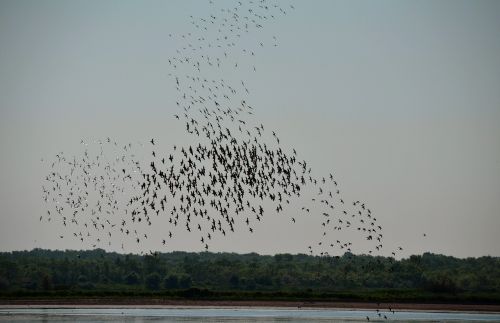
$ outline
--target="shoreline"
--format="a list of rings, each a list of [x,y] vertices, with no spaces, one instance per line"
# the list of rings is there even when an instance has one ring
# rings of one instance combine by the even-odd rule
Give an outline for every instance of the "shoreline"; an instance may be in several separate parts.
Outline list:
[[[245,301],[193,300],[173,300],[156,298],[146,299],[140,299],[100,298],[62,299],[0,299],[0,309],[17,308],[178,308],[252,308],[256,307],[263,308],[302,309],[332,309],[374,310],[378,309],[386,311],[390,308],[396,311],[421,311],[444,312],[465,312],[500,313],[500,304],[469,304],[417,303],[382,303],[360,302],[326,302],[320,301],[316,302],[300,301],[253,301],[249,300]]]

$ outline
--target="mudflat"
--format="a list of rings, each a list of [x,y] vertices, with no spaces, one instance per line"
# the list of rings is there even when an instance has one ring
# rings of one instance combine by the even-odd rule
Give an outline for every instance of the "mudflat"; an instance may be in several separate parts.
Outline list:
[[[36,307],[51,308],[68,308],[81,307],[104,308],[136,307],[139,308],[167,308],[171,307],[178,308],[195,308],[199,307],[224,308],[228,307],[232,308],[251,307],[286,308],[323,308],[332,309],[336,308],[341,309],[384,309],[401,310],[444,311],[475,312],[500,312],[500,304],[454,304],[432,303],[381,303],[359,302],[292,301],[278,301],[226,300],[175,300],[159,298],[49,298],[45,299],[37,298],[15,299],[0,299],[0,308]]]

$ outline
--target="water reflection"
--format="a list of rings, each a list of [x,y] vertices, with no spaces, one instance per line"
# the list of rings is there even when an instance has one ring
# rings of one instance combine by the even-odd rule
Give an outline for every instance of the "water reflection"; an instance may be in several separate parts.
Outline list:
[[[373,310],[301,309],[236,308],[101,308],[4,308],[0,310],[0,322],[70,322],[75,323],[98,322],[228,322],[324,322],[335,320],[337,322],[366,322],[367,315],[371,321],[382,321]],[[500,313],[466,313],[448,312],[403,311],[388,315],[388,320],[399,321],[439,322],[448,321],[493,321],[500,322]]]

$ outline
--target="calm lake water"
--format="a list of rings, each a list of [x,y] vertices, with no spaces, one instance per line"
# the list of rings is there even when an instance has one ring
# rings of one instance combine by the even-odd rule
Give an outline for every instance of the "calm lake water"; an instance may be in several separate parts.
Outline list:
[[[384,321],[383,317],[379,318],[376,312],[372,310],[303,309],[259,308],[122,308],[0,308],[0,322],[74,322],[78,323],[87,322],[236,322],[326,322],[330,321],[343,322],[367,322],[367,315],[371,321]],[[482,321],[500,322],[500,313],[466,313],[411,311],[400,311],[393,314],[388,312],[381,312],[391,321],[446,322]]]

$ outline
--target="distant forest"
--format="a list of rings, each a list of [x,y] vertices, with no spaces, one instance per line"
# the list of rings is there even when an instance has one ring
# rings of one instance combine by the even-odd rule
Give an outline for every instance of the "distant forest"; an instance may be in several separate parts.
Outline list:
[[[65,296],[157,296],[174,298],[225,299],[307,299],[367,301],[448,301],[500,303],[500,258],[486,257],[461,259],[428,253],[399,260],[393,258],[346,254],[340,257],[324,257],[304,255],[279,254],[272,256],[255,254],[170,252],[144,256],[129,254],[108,253],[100,249],[89,251],[55,251],[37,249],[30,251],[0,252],[0,297]]]

